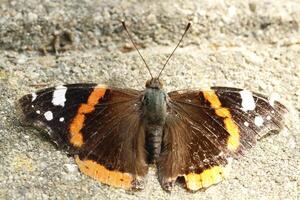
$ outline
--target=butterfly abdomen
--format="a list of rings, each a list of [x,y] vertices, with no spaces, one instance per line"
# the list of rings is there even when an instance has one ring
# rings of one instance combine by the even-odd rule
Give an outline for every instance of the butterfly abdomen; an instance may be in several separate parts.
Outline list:
[[[142,101],[144,120],[146,136],[146,149],[148,153],[148,159],[151,163],[155,161],[159,156],[161,150],[161,146],[163,133],[163,128],[165,123],[167,103],[166,102],[166,95],[164,91],[160,89],[152,88],[147,88]]]

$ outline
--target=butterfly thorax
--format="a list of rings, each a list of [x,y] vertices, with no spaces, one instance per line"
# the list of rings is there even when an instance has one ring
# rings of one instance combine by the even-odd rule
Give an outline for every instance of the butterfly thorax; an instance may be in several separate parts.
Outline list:
[[[144,118],[144,122],[146,135],[146,149],[148,152],[148,159],[150,163],[154,162],[159,156],[161,150],[161,146],[163,133],[163,128],[165,123],[167,107],[167,102],[166,93],[162,90],[162,86],[161,82],[157,79],[152,79],[146,82],[146,89],[142,101],[142,105]]]

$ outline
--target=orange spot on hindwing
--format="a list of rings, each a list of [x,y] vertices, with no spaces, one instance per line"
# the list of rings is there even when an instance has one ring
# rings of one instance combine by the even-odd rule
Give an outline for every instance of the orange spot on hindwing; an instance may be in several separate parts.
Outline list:
[[[106,86],[97,86],[92,92],[89,97],[87,103],[84,103],[80,105],[76,115],[73,120],[69,128],[70,134],[70,142],[73,146],[77,147],[81,147],[84,144],[83,137],[81,130],[83,128],[85,119],[85,115],[94,111],[95,107],[95,106],[99,101],[105,94],[106,90]]]
[[[112,185],[110,186],[118,187],[126,189],[130,189],[132,187],[133,177],[128,173],[121,173],[123,172],[109,170],[104,166],[92,160],[82,160],[77,156],[76,155],[75,160],[76,162],[79,167],[80,171],[88,176],[89,176],[105,184]]]
[[[202,188],[206,188],[214,184],[216,184],[220,182],[225,179],[228,175],[229,171],[229,167],[218,166],[214,166],[210,168],[205,170],[201,173],[200,174],[194,173],[190,173],[186,175],[184,175],[185,182],[188,189],[194,191],[198,190]]]
[[[238,148],[240,144],[240,140],[239,129],[232,117],[228,108],[222,107],[221,103],[218,97],[214,91],[204,91],[203,94],[204,98],[209,102],[211,107],[215,110],[216,115],[222,118],[226,129],[229,134],[229,136],[227,140],[227,148],[232,151],[234,151]]]

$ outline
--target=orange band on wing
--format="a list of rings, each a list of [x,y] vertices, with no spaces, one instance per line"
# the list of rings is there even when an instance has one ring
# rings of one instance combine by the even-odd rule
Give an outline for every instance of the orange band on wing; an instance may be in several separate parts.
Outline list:
[[[234,151],[238,148],[240,141],[239,129],[238,127],[232,119],[233,118],[225,118],[224,121],[226,129],[230,134],[230,135],[227,142],[227,146],[229,150]]]
[[[190,173],[186,175],[184,175],[184,180],[185,178],[186,185],[189,190],[194,190],[192,191],[198,190],[202,188],[206,188],[214,184],[216,184],[220,182],[225,179],[228,175],[229,167],[218,166],[214,166],[210,168],[205,170],[201,173],[200,174],[194,173]]]
[[[97,86],[90,95],[88,99],[87,103],[81,104],[77,112],[77,113],[72,122],[69,129],[70,133],[70,143],[76,147],[80,147],[84,144],[83,137],[82,133],[80,132],[84,125],[85,118],[85,114],[93,112],[95,108],[95,106],[98,102],[105,94],[106,90],[106,86]]]
[[[219,108],[221,107],[221,103],[217,95],[216,95],[214,91],[204,91],[203,94],[205,99],[210,102],[212,108],[217,109],[215,108]]]
[[[226,118],[231,118],[231,116],[230,111],[226,108],[219,108],[215,110],[215,112],[219,117]]]
[[[89,176],[105,184],[112,185],[110,186],[118,187],[126,189],[130,189],[132,187],[133,177],[128,173],[124,173],[117,171],[112,171],[107,169],[107,168],[100,164],[92,160],[82,160],[77,156],[76,155],[75,160],[76,162],[79,167],[80,171]]]
[[[214,91],[206,91],[202,93],[204,97],[208,102],[210,102],[211,107],[216,110],[215,111],[216,115],[222,118],[224,122],[226,130],[230,134],[228,139],[227,142],[227,148],[231,150],[231,151],[235,151],[238,147],[240,143],[240,139],[239,130],[238,126],[237,126],[232,117],[228,108],[226,108],[222,107],[221,103],[218,97]]]

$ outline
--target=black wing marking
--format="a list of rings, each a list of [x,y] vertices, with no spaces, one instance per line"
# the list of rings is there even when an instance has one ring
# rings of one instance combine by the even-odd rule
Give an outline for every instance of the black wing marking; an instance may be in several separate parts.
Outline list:
[[[281,129],[283,125],[284,114],[288,112],[287,108],[285,106],[278,102],[279,94],[274,93],[269,97],[256,93],[252,93],[246,90],[239,89],[235,88],[219,87],[214,87],[211,89],[215,90],[217,95],[222,103],[223,107],[227,107],[230,109],[234,119],[239,126],[244,130],[242,133],[242,137],[244,140],[251,139],[251,137],[256,136],[258,139],[265,136],[268,132]],[[247,96],[253,95],[253,100],[255,104],[255,108],[253,110],[249,110],[245,111],[244,105],[243,101],[247,101]],[[245,148],[249,148],[255,144],[255,140],[253,144],[244,144]],[[244,95],[240,94],[244,93]]]
[[[86,101],[92,92],[96,84],[70,84],[72,85],[54,87],[43,89],[33,93],[25,95],[17,101],[18,116],[23,124],[33,126],[40,129],[45,131],[51,138],[56,145],[61,148],[69,148],[69,140],[68,136],[69,130],[69,125],[75,116],[80,105]],[[60,91],[60,95],[56,95],[57,102],[62,105],[54,105],[52,101],[53,101],[54,91]],[[60,103],[57,97],[60,96],[61,98]]]

